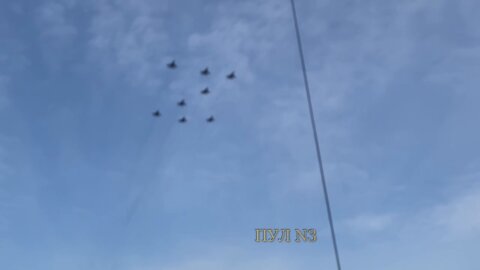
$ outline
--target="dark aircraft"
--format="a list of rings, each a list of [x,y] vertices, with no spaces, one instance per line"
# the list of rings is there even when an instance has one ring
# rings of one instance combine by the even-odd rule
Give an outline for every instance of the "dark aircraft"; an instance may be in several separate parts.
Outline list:
[[[183,117],[178,120],[180,123],[186,123],[187,121],[186,117]]]
[[[200,92],[202,93],[200,94],[206,95],[210,93],[208,86],[207,88],[206,88]]]
[[[206,76],[210,74],[208,67],[203,70],[201,72],[202,75]]]
[[[236,78],[235,73],[233,72],[228,75],[227,76],[228,79],[232,80]]]
[[[215,118],[212,116],[209,117],[209,119],[208,117],[206,121],[210,123],[215,121]]]
[[[181,107],[182,107],[186,105],[186,103],[184,99],[183,99],[176,104]]]
[[[160,117],[161,115],[161,114],[158,110],[154,112],[151,114],[155,117]]]
[[[176,61],[173,61],[169,63],[168,62],[167,66],[172,69],[175,69],[177,66],[175,62]]]

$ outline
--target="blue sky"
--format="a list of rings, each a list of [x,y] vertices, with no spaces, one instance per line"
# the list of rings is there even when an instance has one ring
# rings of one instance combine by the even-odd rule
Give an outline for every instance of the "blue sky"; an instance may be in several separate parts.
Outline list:
[[[123,269],[127,270],[256,269],[335,269],[302,79],[289,2],[276,0],[214,1],[92,0],[4,1],[0,12],[0,269]],[[480,266],[478,252],[480,237],[480,137],[479,114],[480,29],[479,2],[474,0],[351,1],[297,0],[297,5],[318,128],[342,262],[345,269],[457,269],[474,270]],[[318,228],[319,240],[316,244],[255,244],[255,227]],[[169,60],[176,59],[180,67],[174,71],[164,68]],[[227,82],[224,76],[234,69],[239,79]],[[181,110],[174,105],[181,98],[187,98],[188,106]],[[207,79],[198,73],[206,65],[213,73]],[[190,122],[180,126],[175,120],[186,113]],[[203,119],[214,113],[218,121],[209,126]],[[149,114],[158,107],[164,116],[156,120]],[[207,97],[198,94],[207,85],[213,93]]]

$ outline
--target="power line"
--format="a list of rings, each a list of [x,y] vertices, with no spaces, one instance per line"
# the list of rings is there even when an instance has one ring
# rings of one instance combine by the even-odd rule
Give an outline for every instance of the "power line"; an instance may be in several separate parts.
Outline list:
[[[321,178],[326,207],[327,211],[331,234],[336,261],[337,269],[341,270],[341,266],[335,233],[331,209],[329,200],[327,187],[325,177],[321,155],[319,143],[311,99],[310,90],[306,69],[303,50],[297,16],[295,4],[295,0],[291,0],[291,5],[296,33],[297,42],[299,51],[304,81],[308,104],[311,123],[316,148],[316,152]]]

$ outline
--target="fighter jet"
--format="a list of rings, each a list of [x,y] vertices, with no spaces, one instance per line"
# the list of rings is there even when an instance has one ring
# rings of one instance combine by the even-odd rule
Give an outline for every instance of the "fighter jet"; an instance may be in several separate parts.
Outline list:
[[[207,88],[206,88],[200,92],[202,93],[200,94],[206,95],[210,93],[208,86]]]
[[[177,66],[174,60],[166,65],[168,66],[168,67],[172,69],[175,69]]]
[[[215,121],[215,118],[212,116],[211,116],[205,120],[210,123]]]
[[[210,73],[208,67],[207,67],[201,71],[201,74],[205,76],[209,75]]]
[[[151,114],[155,117],[160,117],[161,115],[161,114],[158,110],[154,112]]]
[[[180,123],[186,123],[187,122],[187,118],[185,116],[181,118],[178,120]]]
[[[228,75],[227,74],[227,79],[228,79],[232,80],[236,78],[235,74],[236,73],[232,72]]]
[[[182,101],[177,102],[177,105],[181,107],[186,106],[186,103],[184,99],[180,100]]]

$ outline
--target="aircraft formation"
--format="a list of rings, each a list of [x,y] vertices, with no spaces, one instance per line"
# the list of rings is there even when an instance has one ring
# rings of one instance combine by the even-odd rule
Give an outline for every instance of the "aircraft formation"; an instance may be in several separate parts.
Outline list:
[[[175,61],[176,60],[174,60],[167,64],[168,68],[173,70],[177,68],[178,67]],[[203,76],[208,76],[210,75],[210,71],[208,67],[205,67],[204,69],[199,72]],[[177,102],[177,107],[183,107],[187,106],[187,103],[185,99],[181,100]],[[226,75],[226,79],[230,80],[234,80],[236,77],[234,70],[230,74]],[[186,116],[183,116],[177,120],[179,123],[184,124],[188,121]],[[199,92],[203,95],[207,95],[210,94],[210,89],[207,87],[201,91]],[[153,118],[154,117],[158,117],[157,118],[162,116],[161,111],[157,110],[152,113]],[[212,123],[215,121],[215,117],[212,115],[206,119],[207,124],[208,123]]]

